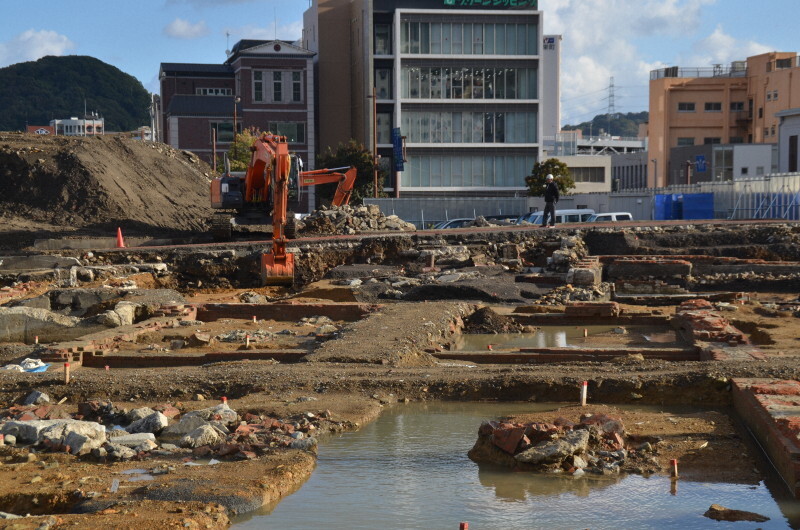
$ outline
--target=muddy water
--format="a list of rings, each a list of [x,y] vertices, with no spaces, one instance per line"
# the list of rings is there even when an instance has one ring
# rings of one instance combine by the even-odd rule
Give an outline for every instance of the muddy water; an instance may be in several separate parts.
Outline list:
[[[798,514],[797,502],[778,505],[764,484],[758,486],[677,481],[675,488],[667,476],[644,477],[579,478],[544,476],[478,467],[465,456],[475,441],[480,421],[509,414],[553,408],[536,404],[510,404],[440,403],[397,406],[358,432],[344,434],[321,445],[317,470],[301,489],[278,503],[234,524],[236,529],[289,528],[369,529],[456,529],[461,521],[469,522],[469,529],[556,528],[721,528],[787,528],[791,526],[783,512]],[[771,518],[767,523],[720,523],[701,516],[713,502],[732,508],[757,512]]]
[[[619,334],[614,331],[619,326],[542,326],[534,333],[496,334],[463,334],[455,341],[454,348],[464,351],[486,351],[491,343],[493,350],[516,350],[523,348],[604,347],[617,346],[621,344],[634,345],[641,348],[659,347],[678,347],[684,345],[673,330],[641,326],[627,326],[624,334]]]

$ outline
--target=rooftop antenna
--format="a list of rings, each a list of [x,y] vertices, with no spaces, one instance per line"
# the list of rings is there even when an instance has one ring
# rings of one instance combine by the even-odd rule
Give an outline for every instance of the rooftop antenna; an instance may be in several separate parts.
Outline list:
[[[225,52],[228,57],[231,53],[230,47],[229,46],[229,42],[230,32],[228,31],[226,31],[226,48]]]
[[[616,110],[615,107],[615,90],[614,79],[613,75],[610,79],[609,91],[608,102],[608,134],[612,135],[611,128],[612,121],[615,117]]]
[[[277,18],[277,9],[278,8],[274,7],[274,14],[275,22],[274,20],[275,34],[275,40],[277,40],[278,21]]]

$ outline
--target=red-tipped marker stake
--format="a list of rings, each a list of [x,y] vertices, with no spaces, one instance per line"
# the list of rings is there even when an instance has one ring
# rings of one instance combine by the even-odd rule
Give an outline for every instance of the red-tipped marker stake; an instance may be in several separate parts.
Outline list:
[[[39,344],[39,336],[35,336],[35,344]]]
[[[223,396],[222,398],[221,396],[221,403],[223,404],[227,404],[227,397]]]
[[[469,523],[467,522],[461,522],[459,526],[459,530],[468,530],[469,526]]]
[[[257,318],[254,314],[253,316],[253,322],[256,323],[257,323]]]
[[[105,365],[105,371],[109,371],[110,369],[109,365]]]
[[[70,366],[69,362],[65,362],[64,365],[64,384],[68,384],[70,380]]]
[[[586,406],[587,402],[588,382],[589,381],[583,381],[582,383],[580,396],[581,394],[581,406]]]
[[[491,350],[490,351],[493,349],[493,345],[492,344],[488,344],[487,346],[487,350]]]
[[[583,332],[583,336],[586,337],[588,337],[588,329],[584,328]]]
[[[249,347],[250,343],[250,336],[248,335],[246,335],[246,347]]]
[[[678,463],[677,459],[672,459],[671,458],[670,463],[672,466],[672,477],[674,478],[678,478]]]

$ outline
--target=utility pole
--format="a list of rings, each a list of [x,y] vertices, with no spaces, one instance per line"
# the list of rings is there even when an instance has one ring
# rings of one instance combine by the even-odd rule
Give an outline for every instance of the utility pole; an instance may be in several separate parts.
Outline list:
[[[377,138],[378,138],[377,131],[377,103],[376,88],[373,83],[371,99],[373,103],[372,115],[373,119],[373,151],[374,173],[373,177],[374,181],[374,198],[378,198],[378,159],[379,161]]]

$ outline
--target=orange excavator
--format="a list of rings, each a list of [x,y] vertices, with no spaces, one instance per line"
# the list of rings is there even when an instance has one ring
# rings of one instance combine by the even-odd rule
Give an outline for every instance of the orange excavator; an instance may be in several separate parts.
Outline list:
[[[338,206],[349,204],[357,173],[356,168],[348,167],[302,171],[302,161],[295,155],[290,154],[286,137],[263,133],[251,146],[251,160],[244,177],[231,175],[230,171],[211,181],[211,207],[217,210],[212,221],[212,233],[216,239],[230,239],[234,225],[270,224],[270,208],[273,237],[271,252],[263,255],[261,261],[262,283],[266,285],[292,284],[294,276],[294,256],[286,251],[286,240],[296,238],[296,218],[288,212],[289,188],[339,182],[331,204]]]

